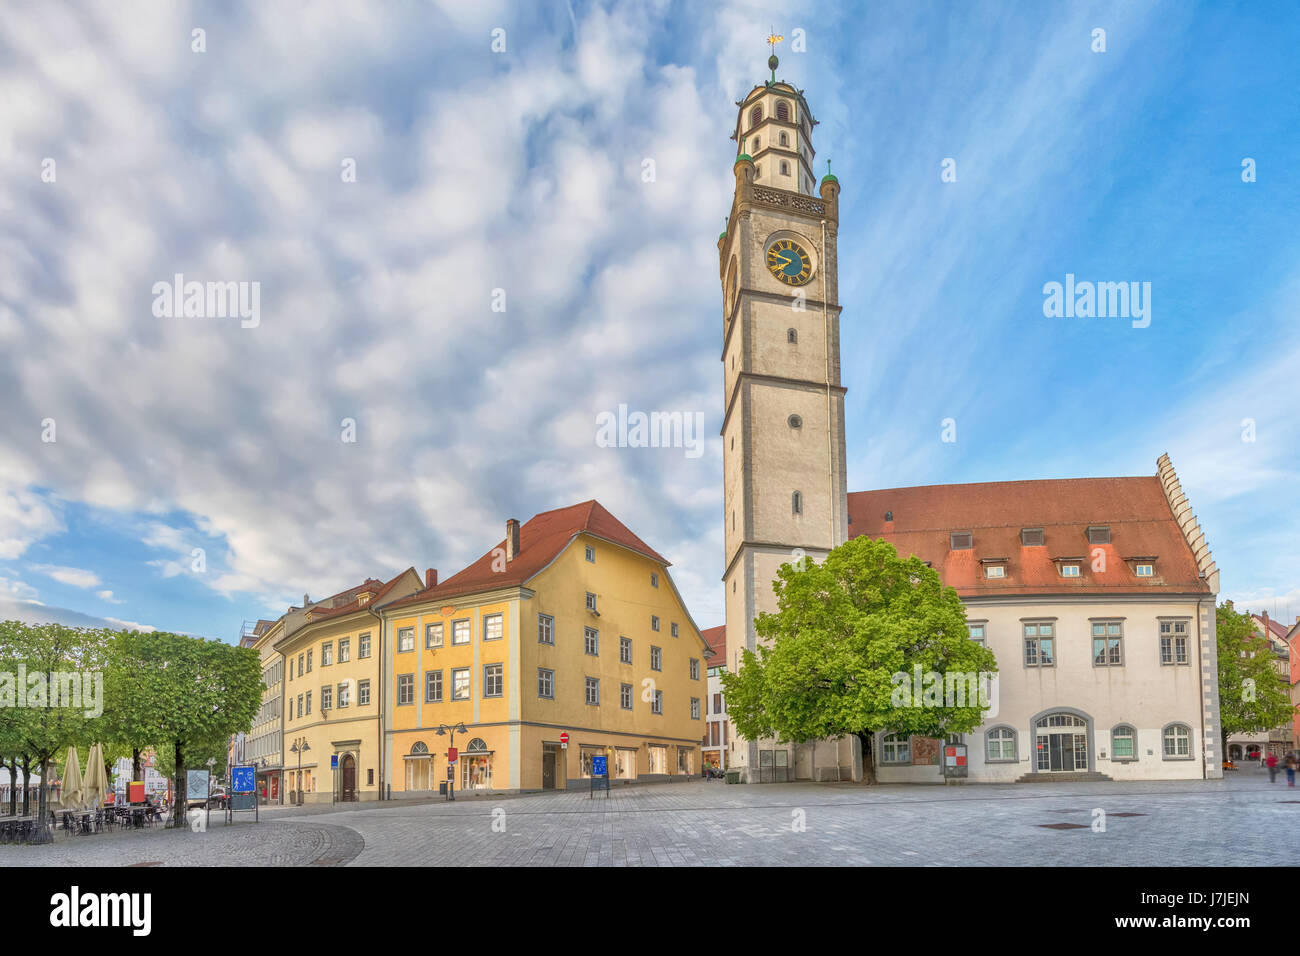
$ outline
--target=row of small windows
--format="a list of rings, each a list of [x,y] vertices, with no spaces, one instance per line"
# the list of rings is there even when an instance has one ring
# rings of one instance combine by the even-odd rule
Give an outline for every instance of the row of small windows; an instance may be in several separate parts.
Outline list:
[[[1049,621],[1022,622],[1023,646],[1023,663],[1025,667],[1055,667],[1057,662],[1056,647],[1056,623]],[[1123,666],[1125,662],[1124,641],[1124,622],[1120,620],[1095,620],[1090,623],[1092,659],[1093,666]],[[1189,622],[1185,620],[1160,620],[1158,627],[1160,665],[1190,665],[1189,644]],[[970,638],[983,645],[986,639],[986,623],[981,622],[968,624]]]
[[[775,117],[778,121],[785,122],[791,122],[791,115],[789,106],[784,100],[778,100],[775,109]],[[762,121],[763,117],[763,106],[760,104],[754,106],[750,112],[750,127],[752,128]]]
[[[297,676],[301,677],[306,673],[311,673],[313,666],[313,648],[297,655]],[[371,633],[363,633],[358,636],[358,659],[365,659],[371,657]],[[350,660],[351,648],[351,638],[343,638],[338,641],[337,650],[337,663],[345,663]],[[328,666],[334,664],[334,641],[321,644],[321,666]],[[295,677],[293,659],[289,659],[288,677],[291,682]]]
[[[757,155],[761,148],[761,136],[754,136],[751,141],[749,151],[751,155]],[[778,145],[782,147],[789,147],[789,138],[787,132],[780,132],[778,135]]]
[[[538,614],[538,643],[554,645],[555,641],[555,624],[553,615]],[[657,615],[651,615],[650,622],[650,631],[661,632],[661,618]],[[596,595],[587,592],[587,610],[596,612]],[[675,638],[680,636],[679,622],[670,622],[670,635]],[[596,633],[596,628],[584,628],[585,632]]]
[[[483,678],[481,689],[481,698],[498,698],[504,696],[504,666],[500,663],[483,665]],[[470,668],[451,669],[451,701],[469,700],[471,696]],[[425,671],[425,684],[424,701],[428,703],[441,703],[444,699],[444,687],[443,670]],[[415,674],[397,675],[396,700],[397,705],[410,705],[415,703]]]
[[[600,678],[586,676],[584,684],[585,703],[590,706],[601,706]],[[554,699],[554,671],[539,669],[539,697]],[[634,687],[629,683],[620,683],[620,709],[632,711]],[[663,690],[652,690],[649,700],[651,713],[658,715],[663,714]],[[701,720],[701,698],[690,697],[690,719]]]
[[[322,711],[348,708],[351,704],[351,686],[349,682],[342,682],[336,686],[327,684],[320,687],[320,707]],[[293,719],[312,715],[313,694],[310,690],[289,699],[288,718]],[[369,706],[371,699],[371,680],[356,681],[358,706]]]
[[[1009,763],[1018,761],[1018,733],[1014,728],[1003,726],[990,729],[984,735],[986,763]],[[1188,725],[1177,723],[1166,727],[1161,731],[1163,760],[1191,759],[1191,729]],[[1112,761],[1135,762],[1139,759],[1136,745],[1137,733],[1133,725],[1121,724],[1111,730],[1111,757]],[[881,738],[881,764],[912,764],[911,737],[903,734],[888,734]],[[1039,731],[1049,727],[1075,728],[1082,733],[1086,727],[1086,722],[1071,715],[1053,715],[1039,721]]]
[[[1045,546],[1045,532],[1043,528],[1022,528],[1020,535],[1022,547]],[[1085,529],[1085,535],[1089,544],[1111,544],[1111,534],[1109,526],[1090,526]],[[950,533],[950,550],[972,549],[973,545],[973,533],[969,531],[955,531]]]

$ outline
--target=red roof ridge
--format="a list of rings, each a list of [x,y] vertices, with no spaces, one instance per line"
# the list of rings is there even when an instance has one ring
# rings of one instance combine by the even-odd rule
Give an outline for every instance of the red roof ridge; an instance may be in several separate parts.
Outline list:
[[[520,525],[520,549],[504,570],[493,570],[506,541],[501,539],[483,555],[432,588],[424,588],[410,595],[388,603],[388,607],[404,606],[445,597],[461,596],[502,587],[519,587],[543,570],[580,534],[586,533],[636,552],[666,567],[670,563],[643,541],[595,498],[539,513]]]
[[[944,488],[973,488],[978,486],[1068,483],[1103,481],[1158,480],[1158,475],[1125,475],[1120,476],[1069,477],[1063,478],[1013,479],[973,482],[938,483],[923,485],[901,486],[890,488],[866,489],[848,494],[882,494],[888,492],[898,492]]]

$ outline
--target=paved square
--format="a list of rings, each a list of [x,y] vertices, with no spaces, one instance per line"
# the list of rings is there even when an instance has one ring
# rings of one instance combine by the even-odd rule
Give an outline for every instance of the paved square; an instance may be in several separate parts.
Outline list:
[[[1294,865],[1300,857],[1300,790],[1288,790],[1282,778],[1270,786],[1265,773],[1250,768],[1219,781],[993,786],[727,785],[718,781],[628,787],[591,799],[585,790],[509,797],[463,797],[455,801],[265,809],[261,823],[242,822],[197,835],[163,831],[60,838],[54,847],[0,847],[0,867],[31,865],[209,865],[624,866],[773,865],[932,866],[1005,865],[1009,866]],[[1098,810],[1104,811],[1105,832],[1093,829]]]

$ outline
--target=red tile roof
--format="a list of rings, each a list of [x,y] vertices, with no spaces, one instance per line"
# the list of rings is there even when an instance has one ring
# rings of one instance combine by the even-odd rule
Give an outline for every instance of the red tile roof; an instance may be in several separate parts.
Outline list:
[[[1279,639],[1285,642],[1292,628],[1270,617],[1267,621],[1269,631]],[[1251,613],[1251,617],[1262,626],[1266,619],[1260,614]]]
[[[925,486],[850,493],[848,499],[850,536],[866,535],[891,541],[903,556],[914,554],[938,570],[942,581],[965,596],[1083,593],[1209,593],[1208,583],[1200,577],[1197,562],[1172,513],[1158,477],[1135,477],[1017,481]],[[1079,578],[1062,579],[1053,558],[1081,557]],[[1154,557],[1154,578],[1137,578],[1125,558]],[[1009,558],[1004,579],[985,578],[981,559]],[[1110,527],[1111,544],[1089,544],[1085,529],[1098,525]],[[1020,533],[1023,528],[1043,528],[1045,545],[1022,547]],[[950,532],[972,531],[973,549],[950,550]],[[1099,547],[1105,554],[1105,571],[1092,571],[1092,553]]]
[[[384,584],[377,579],[368,579],[364,584],[331,597],[308,609],[307,623],[311,624],[324,620],[344,616],[357,611],[364,607],[375,607],[398,583],[407,573],[415,573],[413,567],[400,573]],[[327,606],[327,602],[340,598],[350,598],[346,602],[334,607]],[[364,605],[360,603],[359,596],[363,593],[370,593],[374,596]]]
[[[726,625],[721,625],[701,631],[701,634],[705,641],[713,652],[712,656],[708,660],[708,666],[716,666],[726,663]]]
[[[545,568],[578,534],[584,533],[603,538],[637,552],[666,567],[670,563],[645,543],[594,499],[575,505],[538,514],[520,527],[520,552],[501,570],[494,570],[494,564],[500,566],[505,546],[504,538],[474,563],[431,588],[389,603],[387,607],[396,607],[431,600],[456,597],[492,589],[521,585]]]

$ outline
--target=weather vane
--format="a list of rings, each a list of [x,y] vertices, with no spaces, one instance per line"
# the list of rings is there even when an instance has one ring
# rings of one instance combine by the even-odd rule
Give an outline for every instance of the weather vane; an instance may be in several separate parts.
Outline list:
[[[771,82],[775,83],[775,69],[777,68],[779,61],[775,53],[775,45],[783,41],[783,36],[777,35],[774,31],[769,34],[767,40],[771,50],[771,54],[769,58],[768,64],[771,71]]]

